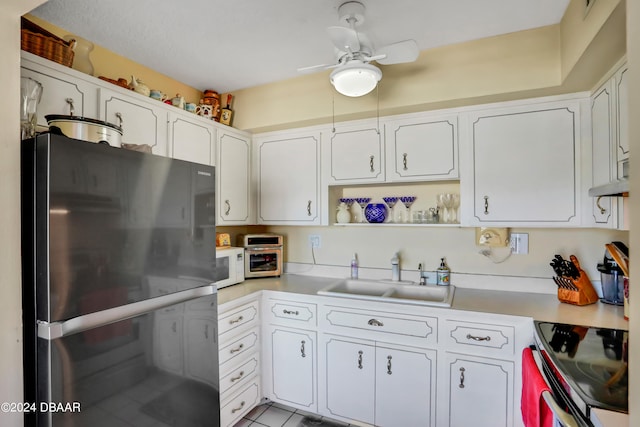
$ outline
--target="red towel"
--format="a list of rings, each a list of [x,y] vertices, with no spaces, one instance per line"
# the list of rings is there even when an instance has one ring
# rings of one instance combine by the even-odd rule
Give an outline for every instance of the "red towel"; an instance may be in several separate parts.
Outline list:
[[[522,356],[522,387],[521,410],[525,427],[551,427],[553,424],[553,414],[542,397],[542,392],[551,390],[542,376],[535,361],[531,348],[524,348]]]

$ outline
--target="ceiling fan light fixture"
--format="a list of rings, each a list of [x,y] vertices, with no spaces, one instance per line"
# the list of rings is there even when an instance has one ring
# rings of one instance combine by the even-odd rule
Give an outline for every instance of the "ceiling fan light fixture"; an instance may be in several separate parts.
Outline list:
[[[346,96],[353,97],[357,97],[365,95],[369,93],[376,87],[382,76],[381,70],[376,66],[360,61],[352,61],[335,69],[330,76],[330,80],[332,84],[338,92]]]

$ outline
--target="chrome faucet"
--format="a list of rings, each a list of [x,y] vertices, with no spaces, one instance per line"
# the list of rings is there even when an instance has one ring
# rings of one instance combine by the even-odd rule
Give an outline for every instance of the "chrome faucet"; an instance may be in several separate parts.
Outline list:
[[[419,263],[418,269],[419,271],[419,284],[422,285],[426,285],[427,283],[427,277],[423,269],[423,267],[422,263]]]
[[[400,267],[399,254],[395,253],[391,261],[392,281],[400,281]]]

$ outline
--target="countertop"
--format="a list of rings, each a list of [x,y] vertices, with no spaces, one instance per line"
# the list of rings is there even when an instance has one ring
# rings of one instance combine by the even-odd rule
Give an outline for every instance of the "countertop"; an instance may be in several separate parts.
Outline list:
[[[584,306],[577,306],[560,302],[555,295],[535,293],[498,291],[460,287],[456,287],[451,309],[459,310],[529,317],[536,320],[617,329],[629,330],[629,325],[623,316],[623,307],[606,304],[600,302]],[[220,304],[263,290],[269,290],[302,294],[315,295],[320,290],[342,279],[292,274],[285,274],[277,278],[249,279],[239,284],[218,290],[218,300]]]

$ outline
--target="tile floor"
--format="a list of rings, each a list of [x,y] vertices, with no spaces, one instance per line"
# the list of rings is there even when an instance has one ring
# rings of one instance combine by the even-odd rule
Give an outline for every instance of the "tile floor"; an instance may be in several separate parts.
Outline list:
[[[269,402],[256,407],[233,427],[331,427],[346,427],[350,425],[299,410],[275,403]]]

